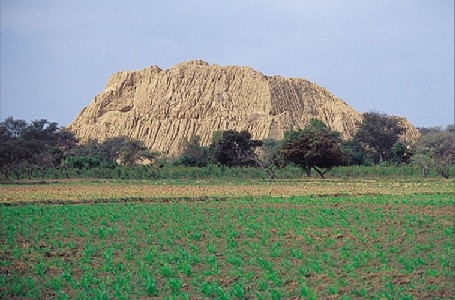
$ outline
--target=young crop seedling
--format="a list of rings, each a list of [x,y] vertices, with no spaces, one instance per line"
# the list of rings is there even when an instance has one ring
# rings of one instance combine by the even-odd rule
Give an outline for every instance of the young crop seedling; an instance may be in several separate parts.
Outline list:
[[[451,208],[455,203],[452,197],[446,194],[370,195],[308,197],[304,196],[282,197],[258,197],[254,196],[202,201],[178,200],[93,204],[0,206],[0,228],[4,241],[0,248],[2,273],[0,277],[0,298],[44,298],[119,299],[134,298],[189,299],[196,298],[239,299],[249,298],[276,299],[294,298],[313,299],[336,297],[340,299],[355,298],[405,298],[411,295],[415,298],[449,298],[455,291],[452,285],[454,244]],[[336,188],[339,182],[319,183]],[[297,183],[291,182],[288,186],[295,187]]]

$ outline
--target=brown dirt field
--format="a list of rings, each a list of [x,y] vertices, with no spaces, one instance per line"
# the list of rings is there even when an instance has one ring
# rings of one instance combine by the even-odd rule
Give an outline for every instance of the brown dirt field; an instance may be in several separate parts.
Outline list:
[[[388,194],[395,195],[453,193],[455,188],[452,180],[437,180],[413,182],[396,180],[397,181],[361,180],[335,180],[313,181],[294,180],[282,181],[254,181],[246,183],[235,183],[229,182],[225,183],[205,181],[184,182],[179,184],[166,182],[120,182],[100,181],[90,182],[66,180],[44,184],[34,184],[0,185],[0,204],[39,202],[49,203],[56,202],[81,202],[97,200],[132,199],[151,199],[180,197],[191,198],[214,197],[265,196],[282,197],[315,195],[322,196],[328,195],[347,196]]]

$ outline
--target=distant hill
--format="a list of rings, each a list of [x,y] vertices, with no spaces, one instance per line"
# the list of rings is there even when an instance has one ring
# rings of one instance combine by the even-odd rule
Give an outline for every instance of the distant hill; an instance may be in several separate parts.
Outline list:
[[[124,136],[142,140],[149,149],[160,152],[168,156],[178,155],[185,141],[195,135],[200,136],[202,145],[209,145],[213,132],[225,130],[248,130],[254,139],[276,138],[281,139],[286,130],[302,128],[313,118],[321,120],[333,130],[339,131],[346,140],[356,132],[356,124],[362,121],[362,115],[326,89],[304,79],[265,75],[248,67],[210,65],[206,62],[198,60],[185,62],[166,70],[153,66],[137,71],[128,71],[116,73],[111,76],[103,91],[98,95],[85,107],[68,127],[83,141],[93,139],[101,141],[114,136]],[[407,129],[404,138],[410,141],[416,140],[418,134],[417,130],[403,118],[400,118]]]

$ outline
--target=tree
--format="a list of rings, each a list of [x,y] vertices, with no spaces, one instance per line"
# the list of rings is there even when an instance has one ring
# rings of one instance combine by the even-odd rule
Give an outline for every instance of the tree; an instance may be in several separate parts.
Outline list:
[[[27,126],[27,122],[25,120],[19,119],[15,119],[11,116],[10,116],[0,123],[0,133],[3,138],[3,139],[8,138],[15,138],[19,137],[20,134],[23,129]]]
[[[54,122],[50,122],[45,119],[38,120],[34,120],[21,131],[19,136],[20,140],[26,141],[31,151],[31,155],[28,160],[30,164],[29,173],[29,178],[31,175],[31,171],[36,168],[42,170],[42,176],[44,176],[44,170],[46,169],[53,168],[58,169],[62,164],[64,156],[63,150],[59,148],[57,137],[59,129],[58,124]]]
[[[407,164],[411,161],[411,159],[414,154],[410,147],[400,142],[396,142],[391,148],[390,153],[390,162],[391,162],[396,165]]]
[[[21,172],[25,169],[29,169],[31,165],[31,161],[33,157],[34,152],[33,150],[39,151],[39,149],[33,149],[30,143],[16,138],[13,138],[0,142],[0,169],[8,181],[10,172],[17,174],[16,175],[16,179],[19,180]]]
[[[373,162],[369,161],[364,148],[363,147],[362,143],[355,139],[345,141],[341,142],[340,147],[344,157],[344,161],[343,164],[348,166],[355,165],[368,165]]]
[[[80,169],[79,170],[85,169],[89,169],[99,167],[102,163],[100,159],[94,156],[70,156],[65,159],[65,163],[68,167]]]
[[[107,139],[99,145],[95,145],[91,144],[90,146],[94,148],[90,150],[96,152],[95,156],[100,157],[103,161],[113,163],[118,163],[124,165],[133,165],[137,163],[141,158],[146,157],[150,159],[155,157],[157,155],[148,151],[147,150],[142,141],[121,136],[122,137],[115,137]]]
[[[234,166],[257,166],[257,156],[254,150],[262,145],[262,141],[255,140],[251,140],[251,134],[247,131],[238,132],[233,130],[229,130],[219,133],[215,133],[212,138],[212,142],[209,148],[210,153],[213,161],[223,165],[231,167]]]
[[[313,169],[323,178],[326,173],[333,167],[342,163],[342,153],[339,145],[340,140],[338,132],[330,130],[325,124],[318,120],[311,120],[309,124],[302,130],[295,131],[293,130],[286,132],[283,140],[280,153],[285,164],[291,162],[299,166],[306,171],[308,177],[311,177],[311,170]]]
[[[398,119],[396,118],[374,112],[368,112],[363,114],[363,120],[361,124],[359,124],[359,128],[354,138],[362,143],[366,149],[372,153],[373,161],[376,163],[387,161],[390,156],[392,146],[399,140],[399,137],[405,130],[400,124]]]
[[[416,155],[413,158],[413,163],[417,165],[421,168],[424,178],[432,167],[442,176],[446,178],[450,178],[450,170],[455,166],[455,131],[453,125],[449,125],[445,130],[438,128],[433,128],[421,130],[420,131],[422,135],[416,143],[415,150]]]
[[[20,133],[27,125],[26,121],[15,119],[13,117],[9,117],[0,123],[0,170],[8,181],[10,172],[16,173],[16,177],[19,178],[21,170],[26,160],[31,154],[25,146],[23,141],[19,141],[18,137]]]
[[[0,123],[0,131],[1,135],[0,142],[0,149],[2,150],[0,156],[0,167],[8,180],[8,172],[15,172],[18,180],[20,176],[20,173],[27,169],[30,178],[33,170],[37,168],[42,170],[52,168],[61,169],[65,156],[67,156],[77,142],[73,134],[65,129],[59,128],[57,123],[53,122],[49,122],[45,119],[37,120],[33,121],[29,124],[22,120],[16,120],[11,117]]]
[[[77,140],[72,132],[69,131],[64,128],[60,128],[56,122],[50,122],[44,118],[39,120],[34,120],[21,131],[19,138],[22,140],[27,141],[30,149],[35,149],[31,151],[33,153],[29,160],[31,167],[29,170],[29,177],[31,177],[31,171],[36,168],[42,170],[43,177],[45,169],[52,169],[61,171],[66,169],[65,158],[70,155],[77,142]],[[68,172],[66,172],[66,177],[69,178]],[[54,176],[59,176],[56,172]]]
[[[137,164],[140,159],[145,156],[148,158],[152,158],[154,155],[147,151],[147,149],[144,145],[143,142],[135,139],[130,139],[125,141],[119,150],[119,155],[118,159],[121,164],[129,166]]]
[[[72,151],[72,155],[66,159],[66,164],[71,167],[75,167],[79,169],[85,168],[87,169],[101,167],[115,168],[119,164],[129,166],[144,163],[142,162],[148,163],[148,160],[152,160],[157,157],[159,153],[149,151],[144,145],[142,141],[122,136],[109,138],[100,143],[95,140],[89,140],[82,144],[77,145]]]
[[[208,165],[209,149],[206,147],[202,147],[200,144],[200,136],[193,136],[189,140],[185,142],[182,153],[175,163],[175,164],[180,165],[198,167],[204,167]]]
[[[262,145],[260,151],[257,152],[257,165],[266,172],[270,179],[275,179],[275,173],[274,168],[279,165],[280,142],[276,140],[271,138],[267,138],[262,141]]]

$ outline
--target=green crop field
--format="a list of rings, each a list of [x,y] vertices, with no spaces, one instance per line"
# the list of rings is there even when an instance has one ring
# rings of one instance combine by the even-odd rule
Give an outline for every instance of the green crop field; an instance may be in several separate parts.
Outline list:
[[[52,203],[19,201],[26,198],[30,187],[4,186],[1,191],[9,195],[0,207],[1,256],[0,269],[0,299],[33,299],[84,299],[314,299],[328,298],[349,299],[369,298],[378,299],[455,299],[454,226],[454,198],[448,187],[453,184],[442,180],[416,184],[434,186],[437,192],[422,191],[414,193],[411,186],[401,194],[388,192],[397,190],[391,183],[383,185],[384,193],[347,194],[340,192],[340,196],[318,194],[269,196],[257,194],[202,198],[157,198],[144,202],[144,195],[134,201],[95,203],[94,199],[68,204],[54,195]],[[97,186],[96,183],[53,184],[53,190],[62,189],[62,195],[69,194],[67,188],[77,185]],[[197,184],[174,186],[191,189]],[[316,183],[322,185],[341,185],[333,182]],[[258,183],[257,188],[267,189],[268,185]],[[227,190],[235,190],[236,186],[226,186]],[[379,182],[370,182],[375,187]]]

